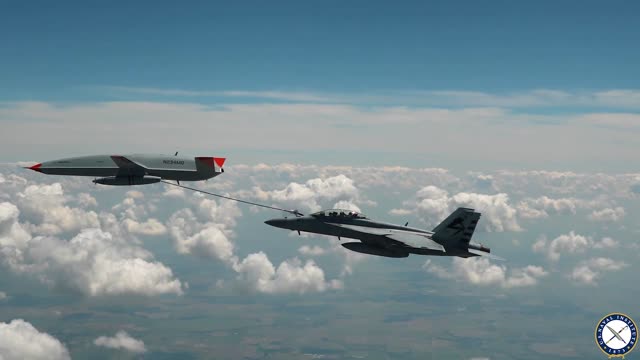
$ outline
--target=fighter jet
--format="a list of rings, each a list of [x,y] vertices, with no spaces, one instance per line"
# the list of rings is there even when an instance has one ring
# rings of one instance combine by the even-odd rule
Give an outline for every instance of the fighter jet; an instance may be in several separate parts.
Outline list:
[[[197,181],[209,179],[219,175],[224,172],[223,166],[226,159],[218,157],[179,157],[177,152],[175,155],[156,155],[144,154],[122,155],[99,155],[68,158],[40,163],[27,168],[35,171],[51,175],[82,176],[97,177],[92,181],[97,184],[122,186],[129,185],[142,185],[156,183],[162,180],[189,181]]]
[[[340,245],[350,250],[361,253],[386,257],[399,258],[407,257],[411,254],[424,255],[470,257],[483,256],[503,260],[490,254],[490,249],[482,245],[470,241],[481,214],[469,208],[459,208],[431,231],[405,226],[374,221],[359,213],[354,211],[336,209],[322,211],[306,216],[300,216],[289,218],[267,220],[265,223],[275,227],[297,231],[336,236],[340,239],[345,238],[361,240],[359,242],[347,242]]]

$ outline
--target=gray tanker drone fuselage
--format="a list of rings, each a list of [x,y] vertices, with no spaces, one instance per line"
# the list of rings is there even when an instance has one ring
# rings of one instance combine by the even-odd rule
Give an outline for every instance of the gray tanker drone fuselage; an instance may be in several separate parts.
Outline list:
[[[156,183],[162,180],[189,181],[197,181],[210,179],[224,172],[223,166],[226,159],[217,157],[190,157],[166,155],[140,154],[133,154],[129,155],[97,155],[68,158],[44,162],[29,167],[29,169],[49,175],[80,176],[95,177],[93,183],[108,185],[140,185]]]

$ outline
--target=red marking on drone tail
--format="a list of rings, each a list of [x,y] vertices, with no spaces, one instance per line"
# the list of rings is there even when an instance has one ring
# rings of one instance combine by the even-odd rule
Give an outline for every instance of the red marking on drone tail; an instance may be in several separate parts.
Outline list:
[[[196,157],[196,160],[204,163],[208,166],[215,168],[216,165],[221,168],[225,162],[226,158],[206,157]]]

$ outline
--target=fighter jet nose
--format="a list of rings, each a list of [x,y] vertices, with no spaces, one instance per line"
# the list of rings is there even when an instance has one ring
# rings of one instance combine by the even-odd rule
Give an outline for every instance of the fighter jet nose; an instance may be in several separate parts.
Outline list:
[[[265,220],[265,224],[276,227],[281,228],[286,228],[287,219],[271,219],[266,221]]]

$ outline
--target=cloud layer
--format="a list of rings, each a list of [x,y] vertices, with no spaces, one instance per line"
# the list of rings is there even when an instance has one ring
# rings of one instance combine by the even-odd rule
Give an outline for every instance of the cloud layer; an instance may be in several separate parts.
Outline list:
[[[231,103],[223,104],[134,101],[121,101],[67,104],[28,101],[0,104],[0,119],[6,126],[0,137],[0,150],[9,157],[34,156],[51,151],[51,143],[60,153],[76,138],[93,138],[95,147],[111,151],[129,147],[133,151],[163,151],[166,147],[166,134],[170,133],[175,144],[190,144],[194,152],[207,151],[210,141],[210,131],[194,132],[190,129],[209,129],[214,123],[217,131],[226,135],[217,139],[217,146],[228,149],[239,149],[236,139],[243,138],[257,156],[266,149],[275,153],[300,151],[300,139],[304,139],[304,149],[323,161],[329,161],[335,153],[335,144],[339,144],[341,153],[359,154],[359,158],[373,152],[417,154],[419,159],[434,154],[440,166],[455,163],[467,166],[473,163],[468,154],[503,167],[516,164],[542,168],[548,163],[545,159],[552,157],[555,162],[566,166],[587,168],[594,163],[621,168],[634,160],[634,132],[638,131],[639,116],[627,107],[632,101],[607,101],[614,109],[577,113],[541,114],[535,111],[528,113],[520,109],[522,103],[547,103],[577,97],[550,91],[513,96],[444,91],[429,93],[430,98],[458,99],[448,104],[439,102],[435,105],[398,104],[371,106],[354,104],[305,102],[299,103],[265,102]],[[600,99],[635,99],[637,94],[612,89],[589,97]],[[19,141],[25,138],[31,138],[33,145],[26,155]],[[64,128],[74,128],[74,135],[70,135]],[[80,152],[82,148],[76,145],[72,151]],[[461,99],[469,102],[466,106],[459,103]],[[478,146],[478,138],[483,139],[482,146]],[[65,127],[58,126],[61,121],[65,122]]]
[[[188,192],[166,192],[160,197],[152,186],[133,189],[104,204],[112,188],[94,187],[90,195],[81,179],[43,178],[61,181],[41,184],[42,175],[29,172],[22,177],[8,171],[2,174],[0,198],[0,262],[10,271],[31,276],[55,288],[92,296],[139,294],[148,296],[183,293],[188,285],[178,279],[172,269],[158,261],[143,246],[139,238],[168,236],[175,251],[180,254],[218,260],[230,273],[216,275],[219,284],[231,284],[230,288],[269,294],[324,292],[349,286],[346,276],[354,271],[353,266],[367,257],[348,251],[331,239],[323,244],[307,243],[273,263],[266,251],[251,245],[241,257],[236,246],[238,225],[245,215],[237,203],[216,200]],[[247,199],[308,211],[333,207],[383,211],[392,208],[389,216],[419,217],[425,228],[432,228],[458,206],[473,207],[483,213],[476,237],[483,239],[482,231],[500,232],[507,236],[528,237],[526,231],[557,217],[587,221],[604,228],[598,236],[571,232],[548,239],[541,235],[525,249],[542,254],[555,266],[571,257],[570,269],[585,265],[593,272],[602,273],[596,265],[577,263],[577,256],[593,249],[603,250],[635,246],[627,240],[607,234],[608,226],[626,224],[627,218],[624,202],[637,197],[633,186],[640,183],[640,174],[611,175],[540,171],[498,171],[490,173],[470,172],[456,175],[446,169],[430,168],[324,166],[288,164],[234,165],[221,182],[202,183],[203,187]],[[454,260],[450,271],[432,264],[426,268],[434,273],[481,286],[488,283],[506,289],[538,283],[547,271],[535,265],[507,267],[478,259],[463,263]],[[327,275],[323,264],[336,261],[342,265],[337,279]],[[394,198],[397,208],[388,207],[389,200],[385,200],[385,209],[378,205],[381,195]],[[244,244],[259,244],[259,239],[242,239]],[[565,279],[580,281],[568,271]],[[248,207],[251,214],[264,210]],[[474,278],[474,273],[484,274],[481,278]]]

